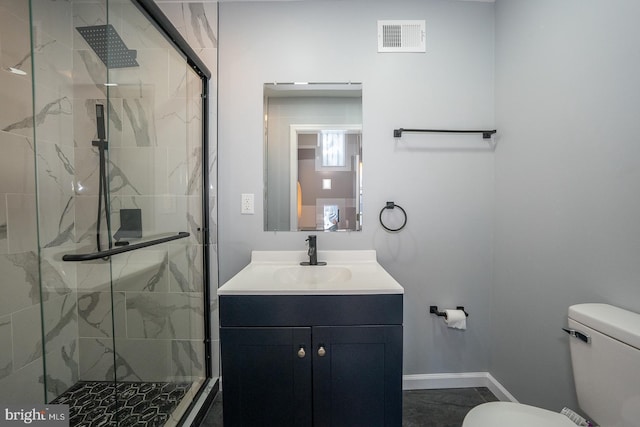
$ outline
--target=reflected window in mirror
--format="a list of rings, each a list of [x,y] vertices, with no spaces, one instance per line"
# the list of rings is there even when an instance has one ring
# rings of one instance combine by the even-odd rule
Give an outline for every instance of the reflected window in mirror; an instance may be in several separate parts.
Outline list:
[[[321,139],[322,155],[322,166],[327,167],[338,167],[336,166],[345,167],[345,139],[346,131],[330,130],[324,130],[319,133],[319,138]]]
[[[362,88],[360,84],[264,84],[265,140],[265,200],[264,223],[266,231],[359,231],[362,227]]]

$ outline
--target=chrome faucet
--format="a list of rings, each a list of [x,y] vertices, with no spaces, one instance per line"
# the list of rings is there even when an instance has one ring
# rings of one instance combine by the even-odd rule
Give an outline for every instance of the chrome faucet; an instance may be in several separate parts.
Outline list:
[[[317,235],[309,235],[305,241],[308,242],[308,251],[309,261],[299,263],[302,265],[317,266],[322,265],[326,265],[326,262],[317,262]]]

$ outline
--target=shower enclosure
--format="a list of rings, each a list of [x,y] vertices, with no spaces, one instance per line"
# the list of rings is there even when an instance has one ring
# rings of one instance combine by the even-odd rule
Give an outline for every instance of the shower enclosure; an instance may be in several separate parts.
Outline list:
[[[211,378],[209,283],[209,229],[207,165],[207,96],[210,73],[151,0],[0,0],[0,293],[0,404],[24,405],[61,403],[70,405],[71,425],[121,425],[154,426],[178,424]]]

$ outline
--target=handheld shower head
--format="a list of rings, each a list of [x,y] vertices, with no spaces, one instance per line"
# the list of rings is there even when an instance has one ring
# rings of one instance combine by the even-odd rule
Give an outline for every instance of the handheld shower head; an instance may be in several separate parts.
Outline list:
[[[97,134],[98,140],[102,141],[106,139],[105,126],[104,105],[100,104],[96,104],[96,116]]]

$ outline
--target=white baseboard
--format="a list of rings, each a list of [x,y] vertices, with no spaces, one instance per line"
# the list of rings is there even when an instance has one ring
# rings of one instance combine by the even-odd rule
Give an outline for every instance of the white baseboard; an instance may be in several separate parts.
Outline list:
[[[403,390],[432,389],[457,388],[482,387],[487,387],[500,401],[506,401],[517,402],[517,399],[488,372],[470,372],[468,373],[449,373],[429,374],[407,375],[403,375]]]

